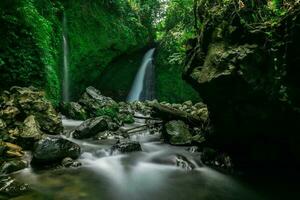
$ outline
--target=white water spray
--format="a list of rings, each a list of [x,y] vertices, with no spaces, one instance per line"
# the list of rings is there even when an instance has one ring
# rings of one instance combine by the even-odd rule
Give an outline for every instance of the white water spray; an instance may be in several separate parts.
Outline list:
[[[65,14],[64,13],[63,20],[63,100],[64,102],[68,102],[70,100],[69,87],[69,62],[68,57],[69,51],[68,47],[67,32],[67,19]]]
[[[143,59],[143,61],[139,70],[136,76],[133,84],[129,94],[127,98],[127,101],[131,102],[139,100],[141,100],[141,95],[143,91],[146,72],[149,67],[152,67],[153,56],[155,49],[153,48],[154,49],[150,49],[145,55]],[[146,87],[145,89],[147,89]]]

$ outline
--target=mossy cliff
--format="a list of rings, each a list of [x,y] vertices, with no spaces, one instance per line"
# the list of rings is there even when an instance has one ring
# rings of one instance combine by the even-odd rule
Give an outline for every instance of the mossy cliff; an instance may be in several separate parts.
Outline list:
[[[297,25],[300,21],[300,5],[291,1],[286,1],[276,7],[266,1],[252,2],[254,1],[240,1],[239,5],[236,1],[199,0],[197,4],[197,17],[200,27],[198,36],[189,42],[193,46],[188,52],[188,61],[184,74],[185,78],[196,88],[207,105],[210,112],[211,121],[216,129],[209,139],[216,145],[234,154],[235,158],[240,160],[239,164],[246,166],[251,163],[259,165],[268,164],[284,165],[288,162],[299,165],[299,156],[300,150],[299,145],[300,139],[299,132],[300,128],[299,97],[300,87],[299,72],[299,52],[300,42],[299,37],[300,29]]]
[[[55,102],[59,100],[60,92],[59,74],[58,72],[60,60],[61,48],[61,26],[59,18],[62,12],[62,5],[57,1],[35,0],[10,0],[10,1],[0,1],[0,21],[1,25],[0,30],[1,39],[0,44],[0,81],[1,79],[0,89],[8,89],[10,86],[17,85],[27,86],[32,85],[41,88],[45,88],[47,92],[47,96]]]
[[[65,7],[65,14],[67,18],[67,30],[69,42],[70,54],[70,67],[72,96],[75,97],[82,93],[87,86],[92,85],[97,86],[97,82],[101,79],[101,75],[105,68],[110,67],[110,63],[123,54],[129,54],[135,50],[142,48],[151,41],[151,35],[149,31],[149,27],[143,25],[140,14],[133,5],[129,4],[128,1],[78,0],[76,1],[67,1],[64,3]]]
[[[42,89],[46,89],[47,97],[57,104],[61,99],[61,93],[62,77],[61,72],[63,61],[63,47],[62,43],[63,39],[63,17],[65,14],[66,20],[65,34],[66,32],[69,48],[69,57],[71,84],[71,93],[73,98],[78,96],[88,85],[96,85],[104,69],[110,67],[110,63],[120,56],[142,48],[153,40],[153,31],[151,26],[151,14],[143,15],[143,13],[147,13],[144,7],[146,7],[150,13],[152,8],[147,1],[143,1],[147,6],[126,1],[94,0],[68,0],[64,1],[44,0],[14,0],[10,1],[1,1],[0,6],[1,37],[0,48],[0,77],[1,83],[0,90],[7,89],[14,85],[28,86],[32,85]]]

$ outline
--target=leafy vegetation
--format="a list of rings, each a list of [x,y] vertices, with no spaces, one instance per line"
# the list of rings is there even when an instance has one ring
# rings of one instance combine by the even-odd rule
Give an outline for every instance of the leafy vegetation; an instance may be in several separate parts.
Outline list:
[[[48,97],[54,101],[52,102],[57,102],[60,95],[60,87],[58,75],[61,37],[61,29],[57,17],[61,11],[61,6],[59,2],[42,1],[32,0],[14,0],[10,1],[1,1],[0,6],[1,15],[0,20],[1,26],[0,30],[2,39],[0,45],[0,70],[1,88],[6,89],[13,85],[22,85],[27,86],[32,85],[46,89]]]
[[[159,42],[160,42],[157,54],[156,67],[157,80],[156,89],[159,101],[182,102],[187,100],[191,100],[195,102],[200,100],[200,99],[196,91],[182,79],[182,71],[183,71],[188,40],[196,36],[194,27],[195,21],[193,17],[193,0],[172,0],[167,2],[164,13],[160,13],[163,18],[157,25],[157,34]]]

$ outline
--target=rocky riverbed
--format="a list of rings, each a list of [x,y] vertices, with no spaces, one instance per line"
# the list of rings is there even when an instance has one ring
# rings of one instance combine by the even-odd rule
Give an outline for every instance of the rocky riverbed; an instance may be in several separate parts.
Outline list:
[[[208,147],[205,137],[210,133],[209,115],[206,105],[202,103],[193,104],[189,101],[182,104],[171,104],[164,102],[151,101],[127,103],[123,102],[116,102],[111,98],[103,96],[99,91],[92,87],[87,88],[85,92],[77,102],[62,103],[56,110],[45,97],[43,92],[31,87],[27,88],[13,87],[8,91],[3,92],[0,97],[1,171],[0,194],[8,198],[21,195],[33,189],[25,182],[18,182],[11,174],[29,167],[35,170],[49,170],[72,167],[72,168],[81,166],[81,162],[77,159],[83,154],[82,145],[85,141],[95,144],[105,144],[110,146],[107,151],[108,155],[125,154],[144,150],[140,142],[132,139],[134,135],[146,132],[150,135],[156,136],[157,140],[172,145],[186,147],[186,151],[201,153],[205,163],[215,166],[232,169],[232,162],[229,156],[220,153]],[[156,158],[157,162],[167,163],[190,170],[195,168],[195,164],[184,156],[174,154],[172,159]],[[67,118],[77,120],[72,122],[70,127],[63,127],[62,118],[60,113],[64,114]]]

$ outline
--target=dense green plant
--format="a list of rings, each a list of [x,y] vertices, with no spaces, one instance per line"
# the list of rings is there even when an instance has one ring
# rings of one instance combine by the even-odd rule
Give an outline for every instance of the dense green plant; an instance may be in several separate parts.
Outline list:
[[[122,54],[127,54],[143,47],[151,42],[151,34],[147,25],[143,22],[140,11],[142,3],[124,0],[119,1],[81,0],[72,1],[70,0],[65,2],[67,22],[68,27],[67,32],[69,40],[70,56],[70,72],[72,85],[76,85],[76,87],[71,86],[73,97],[78,96],[88,85],[95,85],[101,78],[102,72],[107,68],[111,67],[110,64]]]
[[[157,26],[157,32],[160,43],[157,53],[156,69],[157,79],[156,89],[159,101],[181,102],[188,100],[199,101],[200,99],[196,91],[182,79],[182,74],[184,66],[188,40],[196,35],[194,28],[195,23],[193,15],[193,0],[172,0],[168,2],[165,12],[160,15],[166,17],[158,22]]]
[[[56,102],[58,101],[60,93],[60,86],[58,76],[58,71],[60,40],[60,26],[57,21],[57,15],[60,11],[61,7],[59,2],[43,1],[43,8],[40,5],[42,1],[34,0],[13,0],[9,1],[1,2],[0,7],[1,16],[0,18],[1,26],[0,30],[2,38],[0,45],[0,78],[2,81],[0,88],[5,89],[13,85],[21,85],[25,86],[32,85],[42,88],[46,88],[47,94],[49,98]]]

